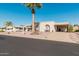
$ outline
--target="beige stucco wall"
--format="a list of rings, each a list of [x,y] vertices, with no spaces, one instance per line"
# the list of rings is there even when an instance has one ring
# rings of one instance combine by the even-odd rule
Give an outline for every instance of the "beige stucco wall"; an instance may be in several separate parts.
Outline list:
[[[44,26],[49,25],[50,25],[50,32],[53,32],[51,31],[55,32],[55,29],[54,24],[56,23],[52,22],[41,22],[39,26],[39,31],[41,32],[45,32],[46,27]]]
[[[78,30],[79,30],[79,27],[78,26],[74,26],[73,29],[73,31]]]
[[[56,32],[57,26],[56,28],[56,24],[58,27],[58,25],[65,26],[66,24],[66,26],[70,23],[65,22],[61,23],[57,23],[50,21],[52,22],[40,22],[39,27],[39,31],[41,32],[45,32],[46,28],[46,25],[49,25],[50,27],[50,32]],[[61,27],[63,31],[67,31],[67,28],[65,27]]]

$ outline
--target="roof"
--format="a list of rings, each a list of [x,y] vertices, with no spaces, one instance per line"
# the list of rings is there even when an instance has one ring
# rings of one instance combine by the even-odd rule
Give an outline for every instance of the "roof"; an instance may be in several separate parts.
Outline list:
[[[55,23],[55,25],[69,25],[69,23],[67,22],[64,22],[60,23]]]
[[[45,21],[43,22],[39,22],[42,23],[56,23],[53,21]]]
[[[51,21],[44,21],[46,22],[41,22],[39,23],[45,24],[49,24],[60,25],[69,25],[69,23],[68,22],[64,22],[58,23]]]

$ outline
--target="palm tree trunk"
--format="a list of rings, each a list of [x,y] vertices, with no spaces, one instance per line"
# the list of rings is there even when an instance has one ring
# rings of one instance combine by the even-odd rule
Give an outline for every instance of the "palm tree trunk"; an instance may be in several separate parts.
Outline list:
[[[36,10],[32,9],[32,31],[34,34],[35,30],[35,23],[34,25],[35,21],[35,11]]]
[[[35,32],[35,23],[34,25],[35,20],[35,16],[36,15],[32,14],[32,32]]]
[[[25,30],[24,29],[25,27],[23,25],[23,34],[25,34]]]

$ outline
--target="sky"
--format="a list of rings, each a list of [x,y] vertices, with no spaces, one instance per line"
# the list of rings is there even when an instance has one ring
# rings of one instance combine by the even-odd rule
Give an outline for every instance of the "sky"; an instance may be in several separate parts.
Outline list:
[[[79,4],[77,3],[72,4],[74,3],[67,4],[69,3],[42,3],[42,7],[40,9],[38,8],[35,9],[36,13],[35,11],[35,21],[38,22],[50,21],[59,22],[69,22],[71,24],[79,24]],[[3,26],[6,21],[10,21],[14,23],[13,24],[17,26],[20,25],[24,25],[31,24],[32,20],[32,15],[31,10],[27,7],[20,3],[0,3],[0,26]]]

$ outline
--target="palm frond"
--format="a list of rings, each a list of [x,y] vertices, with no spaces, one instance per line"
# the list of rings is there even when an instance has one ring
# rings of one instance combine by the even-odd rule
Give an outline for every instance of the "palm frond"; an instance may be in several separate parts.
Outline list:
[[[13,26],[13,23],[10,21],[6,21],[5,24],[5,26]]]
[[[43,7],[42,6],[42,4],[40,3],[36,3],[36,7],[39,8]]]
[[[24,5],[30,8],[36,8],[34,7],[41,8],[42,4],[40,3],[24,3]]]

